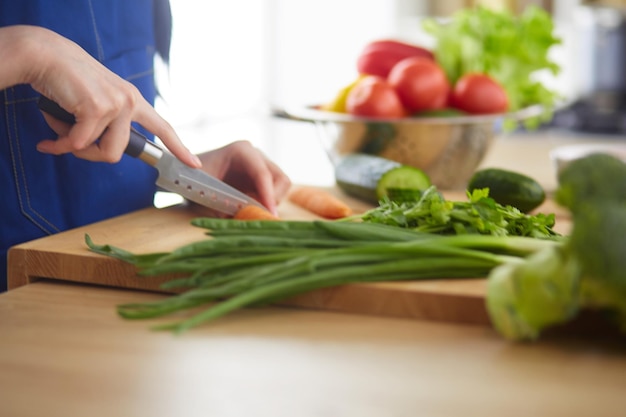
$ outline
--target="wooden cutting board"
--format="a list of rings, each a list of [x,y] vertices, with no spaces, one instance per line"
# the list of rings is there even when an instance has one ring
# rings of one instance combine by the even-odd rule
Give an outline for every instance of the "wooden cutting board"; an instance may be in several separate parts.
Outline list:
[[[142,290],[159,291],[159,286],[166,278],[138,277],[132,265],[88,251],[84,239],[86,233],[98,244],[110,244],[137,253],[168,251],[185,244],[206,238],[204,230],[190,225],[190,219],[206,214],[196,207],[175,206],[162,209],[150,208],[22,244],[10,249],[8,261],[8,287],[12,289],[29,283],[41,278],[46,278]],[[305,308],[340,311],[352,313],[488,325],[489,319],[484,305],[486,284],[486,279],[441,279],[435,280],[408,282],[389,282],[354,284],[314,291],[286,300],[280,304]],[[284,219],[308,220],[319,218],[285,200],[279,208],[280,217]],[[563,211],[549,201],[538,210],[545,213],[556,212],[558,230],[564,233],[569,229],[569,220]],[[332,188],[331,192],[341,196],[357,212],[365,211],[372,206],[347,197]],[[458,193],[445,195],[450,199],[465,200],[464,196]]]

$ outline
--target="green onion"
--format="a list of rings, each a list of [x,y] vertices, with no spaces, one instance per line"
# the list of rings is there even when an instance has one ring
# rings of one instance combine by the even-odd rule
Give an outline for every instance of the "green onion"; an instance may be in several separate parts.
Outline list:
[[[473,235],[439,235],[414,231],[384,224],[371,224],[358,222],[300,221],[239,221],[227,219],[197,218],[191,224],[207,229],[208,238],[176,249],[171,252],[137,255],[109,245],[97,245],[86,235],[86,242],[91,250],[134,264],[141,276],[178,275],[161,285],[166,290],[178,289],[182,292],[156,302],[118,305],[118,314],[125,319],[146,319],[165,316],[206,306],[205,310],[183,320],[155,327],[159,330],[184,331],[222,316],[240,308],[276,302],[312,290],[357,282],[484,277],[494,268],[504,263],[521,262],[522,258],[547,246],[558,245],[557,241],[524,237]]]

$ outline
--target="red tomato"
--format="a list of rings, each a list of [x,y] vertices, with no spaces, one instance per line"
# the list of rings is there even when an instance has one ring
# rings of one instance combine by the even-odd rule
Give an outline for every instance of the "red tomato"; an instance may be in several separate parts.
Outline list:
[[[405,108],[412,112],[440,109],[447,105],[448,97],[450,86],[445,73],[441,67],[434,61],[421,57],[411,57],[398,62],[392,69],[388,77],[388,81],[396,90]]]
[[[468,113],[479,114],[502,113],[507,111],[508,107],[508,98],[506,92],[503,87],[492,78],[487,75],[478,73],[468,73],[461,77],[457,82],[453,89],[451,99],[451,104],[455,107]]]
[[[381,77],[386,78],[394,65],[403,59],[415,56],[419,56],[434,60],[433,54],[430,50],[417,46],[394,40],[377,40],[366,45],[357,59],[357,71],[361,74],[377,75]]]
[[[377,76],[364,76],[350,91],[346,99],[346,109],[349,114],[357,116],[380,118],[399,118],[404,117],[405,112],[401,102],[394,88],[386,81],[382,78]]]

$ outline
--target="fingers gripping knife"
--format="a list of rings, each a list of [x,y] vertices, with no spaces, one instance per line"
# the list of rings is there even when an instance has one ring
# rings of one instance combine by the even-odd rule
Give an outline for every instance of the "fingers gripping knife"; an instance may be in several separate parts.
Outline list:
[[[189,200],[230,216],[235,215],[243,206],[254,205],[265,209],[260,203],[243,193],[201,170],[192,168],[183,163],[167,150],[150,141],[131,126],[130,131],[130,139],[125,153],[142,161],[156,168],[159,173],[156,184],[165,190],[176,193]],[[75,124],[75,117],[61,107],[55,102],[41,95],[38,103],[39,109],[64,122],[71,124]]]

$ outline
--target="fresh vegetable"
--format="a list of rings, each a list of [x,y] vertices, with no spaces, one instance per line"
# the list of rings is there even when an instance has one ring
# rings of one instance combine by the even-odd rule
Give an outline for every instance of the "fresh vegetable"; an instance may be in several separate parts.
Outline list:
[[[370,223],[380,223],[413,230],[419,232],[445,234],[484,234],[500,236],[527,236],[546,239],[554,239],[559,238],[559,234],[552,229],[555,223],[554,213],[547,215],[540,213],[533,215],[524,214],[514,207],[498,204],[494,199],[490,198],[488,189],[476,189],[468,194],[468,201],[450,201],[445,199],[435,186],[431,186],[420,195],[417,200],[405,202],[381,201],[379,206],[366,212],[359,216],[362,221]]]
[[[572,210],[590,200],[623,202],[626,195],[626,182],[620,180],[624,174],[624,163],[615,157],[605,154],[595,154],[589,157],[577,160],[572,168],[562,170],[558,176],[559,186],[556,192],[555,198],[559,204]]]
[[[450,86],[445,73],[437,63],[430,59],[419,57],[411,57],[398,62],[392,69],[387,79],[390,84],[394,87],[404,106],[410,113],[428,110],[442,109],[446,107],[450,90]]]
[[[461,9],[448,20],[428,19],[424,21],[424,29],[434,37],[434,50],[393,40],[381,40],[367,44],[359,56],[357,64],[360,76],[379,76],[376,89],[364,88],[351,107],[346,104],[346,112],[357,116],[391,118],[410,116],[444,117],[450,113],[432,113],[433,110],[455,109],[467,114],[493,114],[514,112],[529,106],[541,106],[544,110],[540,115],[524,119],[523,123],[528,128],[533,128],[551,118],[553,109],[562,96],[541,79],[547,74],[557,75],[561,68],[551,56],[551,49],[562,42],[554,33],[554,26],[550,15],[540,7],[529,6],[520,15],[479,6]],[[346,103],[351,92],[344,89],[338,93],[337,98],[326,106],[329,110],[340,111],[344,108],[342,96],[346,96]],[[504,120],[504,129],[516,128],[519,121],[507,116]],[[388,86],[380,87],[385,81],[390,84],[402,103],[399,107]]]
[[[289,200],[295,204],[320,216],[329,219],[337,219],[347,217],[353,214],[352,209],[345,203],[323,189],[318,188],[301,186],[292,191],[288,196]]]
[[[444,235],[408,230],[391,225],[341,221],[240,221],[229,219],[198,218],[191,222],[196,226],[206,228],[210,238],[181,247],[169,253],[135,254],[107,245],[97,245],[86,235],[86,243],[92,251],[134,264],[142,276],[173,274],[180,276],[163,284],[163,289],[178,289],[182,293],[156,302],[120,305],[117,312],[126,319],[146,319],[188,310],[194,314],[177,322],[156,327],[161,330],[184,331],[243,307],[270,303],[316,289],[356,282],[429,279],[459,277],[481,277],[488,273],[487,309],[495,327],[503,336],[512,340],[536,339],[545,328],[573,319],[583,309],[598,309],[609,312],[622,331],[626,331],[626,197],[623,187],[626,182],[626,165],[608,155],[592,155],[573,162],[560,173],[558,200],[572,213],[573,227],[570,236],[538,239],[533,237],[480,235],[479,227],[461,229],[472,234]],[[440,217],[463,221],[493,206],[485,195],[476,201],[483,203],[456,215],[449,202],[436,198],[427,208],[432,218]],[[499,234],[500,218],[497,209],[484,219],[492,233]],[[407,212],[390,213],[396,219],[411,213]],[[437,196],[432,191],[421,198]]]
[[[404,116],[405,112],[401,102],[394,88],[384,79],[377,76],[366,76],[358,81],[357,83],[349,92],[346,99],[346,109],[349,114],[359,116],[378,118],[400,118]]]
[[[475,172],[469,182],[467,189],[471,192],[477,189],[489,188],[489,197],[494,199],[497,203],[504,205],[510,205],[518,209],[522,212],[527,213],[537,208],[545,201],[546,195],[545,191],[541,185],[534,179],[520,173],[498,168],[487,168]]]
[[[279,218],[268,211],[260,207],[253,205],[246,205],[237,212],[233,218],[239,220],[279,220]]]
[[[311,290],[356,282],[412,280],[446,277],[482,277],[497,265],[519,261],[522,257],[557,243],[553,241],[522,237],[474,236],[444,236],[410,231],[387,225],[321,221],[308,222],[286,221],[238,221],[230,219],[199,218],[193,221],[194,225],[206,228],[211,238],[178,248],[170,253],[135,255],[108,245],[97,245],[87,236],[86,241],[92,251],[121,259],[135,265],[143,275],[181,274],[185,276],[165,282],[162,287],[169,290],[178,289],[184,292],[160,301],[148,303],[131,303],[118,306],[118,313],[126,319],[144,319],[168,315],[180,311],[195,309],[193,315],[178,322],[159,326],[154,329],[181,332],[244,307],[269,303]],[[203,311],[196,311],[200,306],[206,306]]]
[[[552,326],[570,321],[583,309],[600,310],[610,313],[622,332],[626,330],[626,234],[626,165],[612,156],[597,154],[574,161],[559,174],[558,202],[570,210],[573,221],[573,230],[558,247],[541,251],[519,264],[506,264],[493,269],[488,278],[487,307],[493,323],[500,333],[510,340],[532,340],[538,338],[542,331]]]
[[[400,194],[398,190],[410,190],[419,193],[427,189],[431,184],[427,175],[422,170],[381,157],[364,154],[351,154],[344,157],[335,167],[335,177],[338,187],[348,194],[368,202],[376,204],[385,196],[389,197],[389,190],[393,189],[396,196]]]
[[[554,35],[554,25],[550,15],[540,7],[528,6],[520,16],[507,11],[497,11],[484,7],[463,9],[452,16],[450,20],[445,22],[434,19],[425,20],[424,29],[434,37],[435,46],[433,51],[437,61],[444,69],[450,82],[454,85],[464,74],[473,73],[486,74],[494,78],[505,89],[509,104],[509,111],[515,111],[527,106],[541,104],[550,109],[560,97],[557,92],[546,87],[537,77],[542,70],[556,75],[561,69],[550,55],[551,49],[562,41]]]
[[[360,74],[374,75],[386,78],[394,65],[403,59],[411,57],[422,57],[433,60],[433,55],[431,51],[425,48],[396,40],[391,39],[375,40],[367,44],[361,52],[357,60],[357,69]]]
[[[332,101],[326,104],[321,107],[322,110],[337,112],[342,113],[347,113],[346,105],[347,97],[349,93],[354,87],[364,76],[359,76],[358,78],[340,90]]]
[[[181,321],[157,327],[162,330],[183,331],[243,307],[272,302],[315,289],[355,282],[484,276],[496,266],[521,262],[523,258],[546,248],[558,245],[558,240],[518,236],[494,236],[497,232],[495,227],[491,227],[491,235],[478,235],[478,229],[464,228],[464,235],[440,235],[448,231],[431,229],[432,233],[404,229],[395,225],[342,221],[242,221],[230,219],[198,218],[191,221],[194,226],[206,228],[210,238],[178,248],[171,252],[136,255],[108,245],[97,245],[87,236],[86,241],[92,251],[117,258],[135,265],[142,276],[170,274],[177,276],[161,285],[163,289],[183,291],[159,302],[137,304],[131,303],[118,306],[118,313],[126,319],[143,319],[168,315],[178,311],[195,309],[206,304],[207,309]],[[432,215],[440,214],[441,205],[432,204]],[[466,210],[457,217],[468,217],[472,211]],[[483,207],[476,205],[474,209],[481,212]],[[492,217],[483,223],[500,219]],[[449,212],[442,214],[456,217]]]
[[[415,167],[406,165],[402,165],[383,173],[377,183],[376,191],[379,201],[386,197],[392,201],[406,200],[408,195],[415,197],[419,196],[431,186],[430,178],[421,170]]]
[[[503,113],[507,111],[508,107],[508,100],[506,92],[498,82],[488,75],[476,73],[469,73],[463,75],[455,84],[451,94],[451,102],[454,107],[471,114],[480,114]]]

